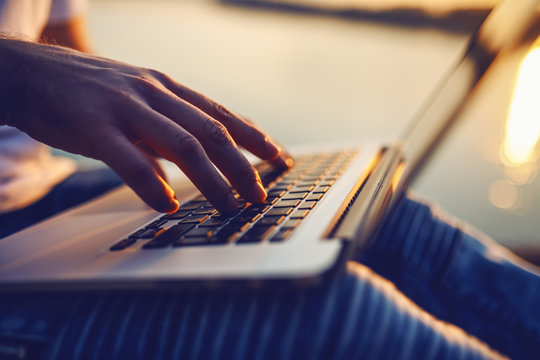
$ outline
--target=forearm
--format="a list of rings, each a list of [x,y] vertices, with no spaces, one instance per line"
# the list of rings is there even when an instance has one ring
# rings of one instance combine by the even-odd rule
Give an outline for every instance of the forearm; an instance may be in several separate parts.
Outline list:
[[[23,54],[28,45],[25,41],[13,39],[0,35],[0,124],[7,125],[16,126],[20,118],[20,110],[24,105],[26,86],[25,76],[26,70],[24,65],[25,63]]]

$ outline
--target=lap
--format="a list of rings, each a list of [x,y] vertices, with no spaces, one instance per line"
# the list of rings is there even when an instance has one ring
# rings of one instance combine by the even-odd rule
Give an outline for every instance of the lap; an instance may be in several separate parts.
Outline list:
[[[3,297],[0,312],[0,341],[4,337],[40,340],[47,358],[145,359],[150,358],[239,359],[271,359],[410,358],[488,358],[496,355],[480,342],[454,326],[437,320],[410,301],[387,280],[381,277],[362,264],[350,262],[344,275],[317,287],[303,288],[223,289],[218,291],[180,290],[175,291],[87,292],[72,293],[12,294]]]
[[[45,353],[47,358],[220,358],[243,359],[322,358],[480,358],[496,356],[488,347],[451,323],[459,326],[507,354],[527,356],[534,354],[540,343],[533,333],[540,322],[533,315],[523,328],[532,330],[521,339],[522,332],[514,331],[503,322],[491,321],[481,305],[491,301],[498,305],[497,310],[510,306],[488,290],[494,283],[487,282],[481,291],[464,294],[454,290],[471,285],[466,278],[456,285],[456,274],[476,270],[456,259],[476,257],[474,263],[489,267],[492,273],[510,273],[524,287],[538,288],[538,277],[511,262],[493,261],[484,254],[498,247],[477,240],[443,216],[439,216],[428,206],[405,197],[375,237],[371,248],[349,263],[345,274],[319,286],[307,288],[224,289],[212,292],[191,290],[163,291],[137,291],[3,294],[0,300],[0,356],[5,344]],[[86,181],[75,181],[72,190],[59,191],[58,198],[67,197]],[[503,299],[511,299],[521,294],[503,290]],[[540,298],[540,294],[531,294],[529,304]],[[97,193],[120,181],[114,179]],[[478,299],[471,306],[470,297]],[[454,280],[453,288],[446,286]]]

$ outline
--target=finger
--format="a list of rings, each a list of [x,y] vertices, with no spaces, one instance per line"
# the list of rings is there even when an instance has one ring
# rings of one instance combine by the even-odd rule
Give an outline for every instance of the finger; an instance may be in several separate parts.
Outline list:
[[[165,119],[171,119],[194,136],[202,145],[208,156],[244,198],[251,202],[262,202],[267,197],[257,172],[245,157],[229,134],[225,126],[191,104],[177,97],[174,94],[160,91],[149,95],[149,103],[156,113],[163,114]]]
[[[265,191],[258,173],[244,155],[238,148],[226,129],[224,125],[213,119],[207,119],[201,128],[204,133],[196,133],[196,135],[201,141],[207,153],[212,161],[230,181],[231,183],[245,199],[251,202],[263,202],[266,198],[266,191]],[[200,132],[200,129],[195,130]]]
[[[98,150],[100,159],[116,172],[125,182],[131,188],[150,206],[156,210],[162,212],[175,212],[178,208],[178,202],[175,198],[174,192],[163,179],[162,177],[157,174],[152,166],[140,151],[135,147],[121,134],[111,134],[103,143]]]
[[[145,157],[159,176],[167,182],[167,177],[161,165],[156,158],[160,157],[153,149],[146,144],[144,143],[138,143],[136,146],[141,152]]]
[[[201,94],[178,83],[164,74],[158,73],[156,75],[163,85],[177,96],[181,98],[200,109],[213,118],[225,125],[229,132],[236,142],[257,156],[264,160],[277,160],[275,164],[286,165],[289,155],[282,156],[282,147],[269,137],[269,136],[259,129],[251,122],[235,114],[221,105]]]
[[[221,211],[228,212],[235,210],[238,204],[231,192],[228,185],[216,169],[208,157],[199,141],[191,134],[177,124],[164,116],[142,104],[137,109],[137,117],[131,123],[131,130],[135,135],[163,157],[175,163],[188,177],[208,200]],[[133,114],[129,117],[133,118]]]
[[[291,168],[294,164],[294,160],[292,156],[286,151],[282,151],[279,156],[271,160],[270,161],[270,162],[274,167],[282,169],[286,169]]]

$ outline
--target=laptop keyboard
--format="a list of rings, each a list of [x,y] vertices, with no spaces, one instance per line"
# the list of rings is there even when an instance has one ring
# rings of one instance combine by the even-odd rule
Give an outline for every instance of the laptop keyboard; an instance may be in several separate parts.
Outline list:
[[[264,204],[254,204],[246,202],[232,189],[240,204],[237,211],[226,216],[218,212],[202,195],[182,205],[175,213],[163,215],[143,228],[137,230],[111,247],[110,251],[120,251],[140,242],[145,242],[141,249],[151,249],[171,247],[206,246],[255,244],[268,241],[275,243],[285,242],[321,200],[350,163],[355,155],[357,150],[344,151],[304,156],[296,159],[293,169],[277,170],[266,163],[257,166],[263,185],[267,190],[268,196]]]

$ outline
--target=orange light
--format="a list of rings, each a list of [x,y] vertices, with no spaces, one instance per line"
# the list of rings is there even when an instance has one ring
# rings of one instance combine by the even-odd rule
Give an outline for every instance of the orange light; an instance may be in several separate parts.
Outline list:
[[[540,37],[534,44],[532,49],[526,56],[522,62],[518,75],[513,96],[508,115],[503,143],[500,150],[500,158],[504,165],[513,167],[536,161],[536,146],[540,138]]]

